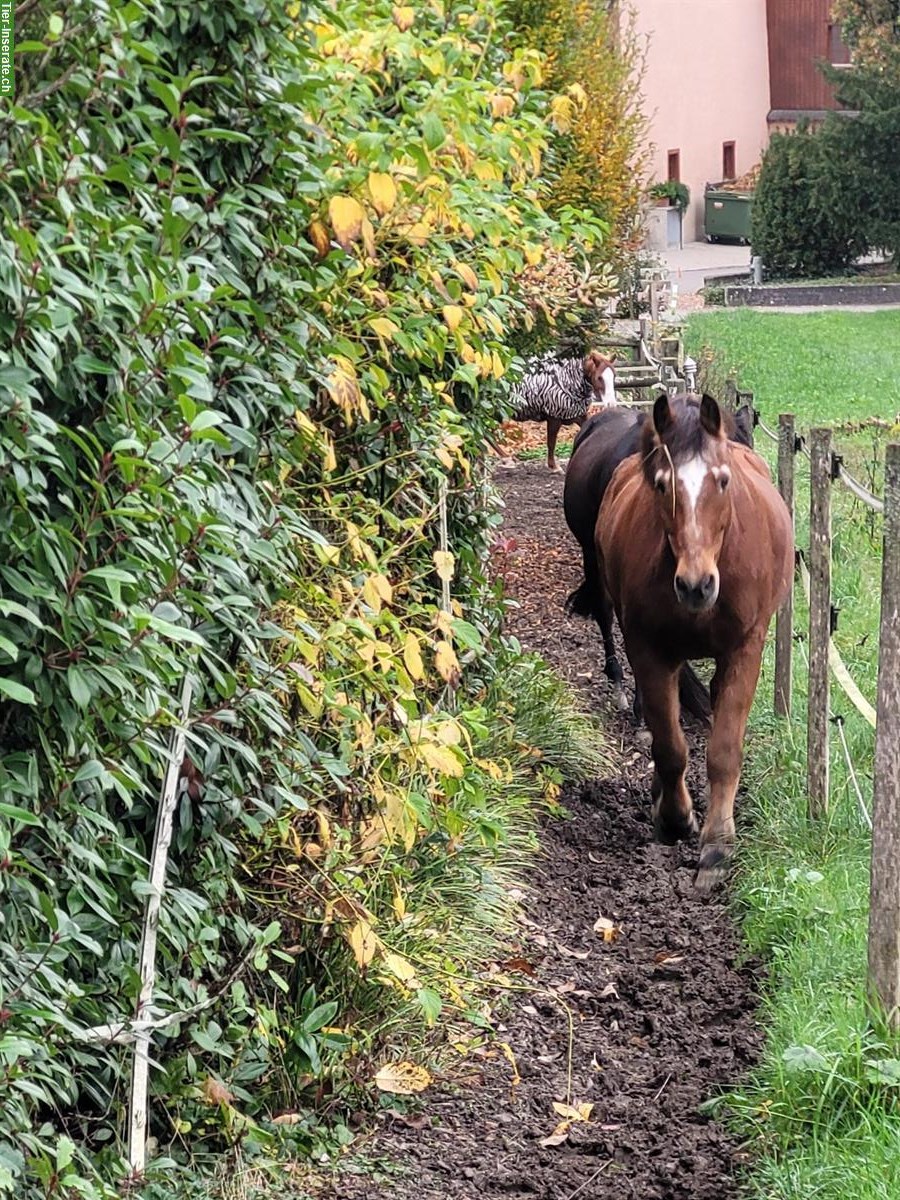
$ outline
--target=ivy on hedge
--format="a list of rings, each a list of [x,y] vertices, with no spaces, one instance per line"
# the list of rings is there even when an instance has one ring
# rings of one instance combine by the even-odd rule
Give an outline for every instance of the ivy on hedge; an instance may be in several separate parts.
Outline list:
[[[591,246],[604,226],[571,208],[549,219],[537,183],[548,130],[539,56],[510,46],[499,0],[405,8],[374,0],[303,7],[266,0],[74,0],[63,8],[38,0],[17,29],[17,97],[0,114],[0,1188],[22,1197],[101,1193],[120,1173],[127,1050],[83,1040],[85,1028],[132,1018],[143,899],[159,789],[186,672],[195,691],[161,930],[159,1012],[180,1012],[215,997],[209,1009],[158,1038],[154,1133],[163,1145],[198,1128],[233,1138],[285,1103],[286,1042],[315,1070],[345,1043],[323,1032],[337,1011],[323,980],[304,977],[242,865],[262,846],[323,844],[324,830],[345,848],[382,801],[352,788],[352,770],[380,778],[359,739],[429,715],[452,685],[462,706],[489,669],[477,665],[498,618],[482,569],[490,518],[468,476],[502,407],[498,383],[511,360],[506,337],[523,312],[515,277],[553,247]],[[439,800],[472,757],[464,745],[409,767],[425,784],[416,828],[449,839]],[[436,607],[435,504],[441,479],[450,479],[449,527],[457,609],[447,618]],[[484,844],[480,784],[455,817]],[[252,969],[219,996],[218,986],[249,953]],[[382,631],[396,593],[408,614]],[[384,681],[407,671],[400,699]]]

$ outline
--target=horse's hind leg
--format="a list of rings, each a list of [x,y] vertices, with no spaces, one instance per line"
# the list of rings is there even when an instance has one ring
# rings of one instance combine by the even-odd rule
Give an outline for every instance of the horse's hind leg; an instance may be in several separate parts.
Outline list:
[[[547,419],[547,463],[548,467],[551,471],[558,472],[561,470],[556,462],[555,453],[558,435],[562,425],[562,420],[552,419]]]
[[[662,842],[671,843],[688,836],[698,829],[691,797],[685,782],[688,758],[686,742],[680,726],[680,706],[678,692],[678,669],[666,664],[646,648],[629,646],[629,656],[642,703],[643,716],[651,735],[654,772],[651,788],[654,824],[657,838]]]
[[[613,631],[614,610],[613,604],[601,572],[593,546],[582,549],[585,578],[585,588],[590,601],[591,613],[600,628],[605,654],[604,672],[613,687],[617,706],[622,712],[628,707],[623,687],[624,673],[617,653]]]
[[[708,810],[701,837],[700,861],[695,883],[698,890],[708,893],[723,878],[734,844],[734,802],[742,767],[744,734],[759,675],[762,653],[762,642],[758,639],[733,655],[718,661],[711,689],[714,705],[713,723],[707,750],[707,768],[710,793]]]

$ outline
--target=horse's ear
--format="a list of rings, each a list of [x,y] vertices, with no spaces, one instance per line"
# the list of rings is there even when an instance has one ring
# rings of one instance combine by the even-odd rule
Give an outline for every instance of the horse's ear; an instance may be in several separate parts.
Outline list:
[[[735,413],[735,435],[738,442],[752,448],[754,443],[753,432],[753,411],[749,405],[745,404]]]
[[[654,427],[659,435],[662,437],[672,422],[672,415],[667,392],[662,392],[657,398],[654,405],[653,412]]]
[[[721,437],[723,432],[723,422],[722,413],[718,403],[710,394],[704,393],[701,398],[700,411],[700,422],[704,430],[712,437]]]

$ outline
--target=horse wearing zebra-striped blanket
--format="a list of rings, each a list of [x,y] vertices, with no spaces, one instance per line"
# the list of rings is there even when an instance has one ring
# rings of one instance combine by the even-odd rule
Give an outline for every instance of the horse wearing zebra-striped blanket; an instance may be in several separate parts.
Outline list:
[[[617,404],[615,388],[614,358],[608,358],[593,349],[583,359],[579,357],[560,358],[552,352],[529,360],[524,377],[512,388],[513,419],[517,421],[544,421],[547,426],[547,466],[552,471],[562,471],[556,461],[555,452],[559,429],[565,424],[583,425],[594,406],[605,407]]]

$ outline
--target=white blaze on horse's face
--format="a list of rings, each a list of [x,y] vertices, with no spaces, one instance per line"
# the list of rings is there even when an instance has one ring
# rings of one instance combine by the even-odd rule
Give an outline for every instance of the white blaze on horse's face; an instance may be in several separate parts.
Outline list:
[[[613,368],[608,365],[601,373],[600,378],[602,382],[602,405],[607,406],[615,405],[618,403],[614,385],[615,375]]]
[[[693,612],[703,612],[713,607],[718,597],[720,582],[717,562],[720,551],[730,505],[725,494],[731,474],[726,465],[712,463],[701,453],[678,464],[675,474],[677,480],[674,527],[670,542],[676,558],[674,588],[679,604]]]

